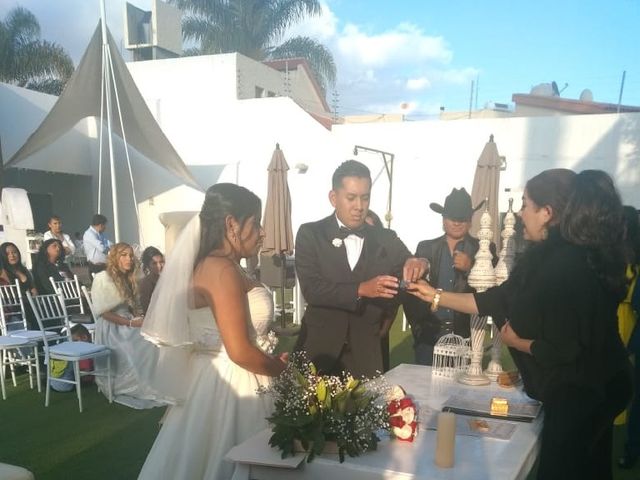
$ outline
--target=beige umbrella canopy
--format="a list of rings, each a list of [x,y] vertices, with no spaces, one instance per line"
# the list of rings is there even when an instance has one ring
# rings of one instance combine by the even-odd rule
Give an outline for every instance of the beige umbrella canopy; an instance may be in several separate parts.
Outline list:
[[[493,241],[499,249],[500,230],[499,225],[499,210],[498,206],[500,173],[503,162],[503,158],[499,155],[496,143],[494,141],[494,136],[491,134],[489,140],[486,144],[477,162],[473,183],[471,196],[473,206],[477,205],[484,200],[488,198],[488,208],[492,219]],[[480,226],[480,218],[484,209],[480,209],[473,215],[471,230],[472,235],[476,236]]]
[[[264,223],[265,235],[262,252],[266,255],[292,254],[294,245],[291,218],[291,198],[287,178],[289,168],[278,143],[275,150],[268,168],[268,192],[265,206]]]
[[[294,248],[291,215],[291,198],[287,178],[289,168],[279,144],[277,144],[268,168],[268,190],[264,218],[265,237],[263,243],[262,254],[270,256],[278,255],[280,259],[281,281],[281,321],[283,328],[285,325],[285,311],[284,292],[286,281],[286,255],[292,253]]]

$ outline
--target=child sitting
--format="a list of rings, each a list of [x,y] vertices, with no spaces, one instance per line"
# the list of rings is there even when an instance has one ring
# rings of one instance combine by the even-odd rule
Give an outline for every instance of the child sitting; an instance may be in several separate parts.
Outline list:
[[[75,379],[73,362],[69,362],[62,360],[58,360],[50,359],[51,374],[50,385],[53,390],[60,392],[68,392],[74,390],[74,384],[61,381],[59,380],[67,380],[72,381]],[[71,329],[71,336],[73,341],[91,342],[91,337],[89,332],[85,326],[81,324],[76,324]],[[93,359],[79,360],[79,367],[81,371],[89,371],[93,370]],[[86,375],[81,377],[82,384],[88,384],[93,383],[94,377],[90,375]]]

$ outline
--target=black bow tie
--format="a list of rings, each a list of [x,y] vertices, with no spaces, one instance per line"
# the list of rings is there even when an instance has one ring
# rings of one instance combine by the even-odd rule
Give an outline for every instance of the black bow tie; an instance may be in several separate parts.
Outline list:
[[[360,227],[359,229],[350,229],[346,227],[342,226],[339,229],[340,233],[340,237],[343,239],[351,235],[355,235],[361,238],[364,238],[364,227]]]

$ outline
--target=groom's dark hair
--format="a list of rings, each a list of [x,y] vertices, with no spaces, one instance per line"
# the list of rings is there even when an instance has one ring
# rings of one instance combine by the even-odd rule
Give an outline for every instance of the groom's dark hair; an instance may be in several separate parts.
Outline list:
[[[342,180],[346,177],[350,177],[367,178],[371,184],[371,178],[370,171],[367,166],[355,160],[347,160],[340,165],[335,171],[332,178],[332,189],[337,190],[343,186]]]

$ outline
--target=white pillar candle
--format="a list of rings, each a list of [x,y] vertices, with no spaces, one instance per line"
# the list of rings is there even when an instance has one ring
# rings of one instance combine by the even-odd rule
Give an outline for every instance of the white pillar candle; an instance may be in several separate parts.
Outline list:
[[[435,458],[435,464],[440,467],[445,468],[450,468],[454,466],[455,448],[456,416],[451,412],[442,412],[438,414],[437,431]]]

